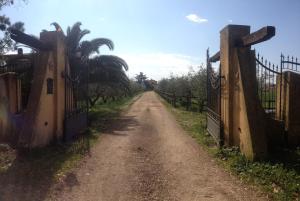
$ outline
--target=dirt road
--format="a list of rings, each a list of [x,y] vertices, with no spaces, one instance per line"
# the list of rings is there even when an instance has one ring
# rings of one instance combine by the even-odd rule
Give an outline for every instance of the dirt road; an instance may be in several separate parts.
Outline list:
[[[217,166],[211,157],[190,137],[183,131],[174,118],[166,109],[154,92],[149,92],[142,95],[120,119],[116,125],[114,125],[112,130],[102,135],[97,145],[93,148],[91,156],[73,173],[69,175],[64,183],[63,187],[56,190],[54,195],[51,196],[50,200],[62,200],[66,201],[70,200],[95,201],[114,201],[173,200],[193,201],[204,200],[245,200],[264,200],[260,195],[242,184],[236,179]]]

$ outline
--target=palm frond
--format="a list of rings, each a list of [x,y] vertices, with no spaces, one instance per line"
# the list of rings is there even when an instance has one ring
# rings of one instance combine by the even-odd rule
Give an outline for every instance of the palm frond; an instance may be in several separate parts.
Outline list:
[[[94,51],[98,52],[98,48],[103,45],[105,45],[111,50],[115,49],[114,48],[114,44],[113,41],[107,38],[96,38],[90,41],[94,49]]]
[[[99,48],[104,45],[105,45],[111,50],[112,50],[114,46],[113,42],[109,39],[103,38],[97,38],[90,41],[82,41],[79,46],[79,51],[83,53],[81,54],[87,57],[93,53],[95,52],[99,53]]]
[[[128,68],[128,65],[125,60],[124,60],[121,58],[117,56],[111,55],[102,55],[94,58],[96,61],[101,63],[101,65],[112,66],[116,66],[123,67],[127,72]]]
[[[78,39],[77,37],[78,44],[79,44],[82,38],[86,35],[90,33],[90,31],[86,29],[82,30],[80,28],[80,32],[78,34]]]
[[[70,29],[70,30],[74,30],[79,28],[80,30],[80,26],[83,24],[81,22],[78,22],[74,23],[74,24]]]
[[[77,22],[71,27],[72,28],[68,27],[67,34],[67,39],[66,41],[69,51],[74,53],[78,51],[79,45],[81,40],[85,35],[90,33],[90,31],[86,29],[85,30],[81,30],[80,25],[81,27],[81,22]]]
[[[112,82],[117,84],[124,89],[128,90],[129,86],[129,82],[130,82],[124,70],[123,71],[124,65],[128,68],[126,62],[122,59],[118,57],[109,55],[102,55],[89,60],[89,71],[90,73],[89,78],[89,82],[91,83],[98,82],[105,83]]]

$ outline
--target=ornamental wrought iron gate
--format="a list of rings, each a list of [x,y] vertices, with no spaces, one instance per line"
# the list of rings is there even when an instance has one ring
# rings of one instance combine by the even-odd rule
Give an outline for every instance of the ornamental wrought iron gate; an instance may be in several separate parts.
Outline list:
[[[289,71],[300,74],[300,64],[296,57],[292,57],[281,55],[280,65],[275,65],[268,61],[258,54],[256,57],[256,65],[257,89],[258,93],[262,106],[267,114],[274,119],[280,120],[284,120],[282,114],[282,107],[284,103],[282,102],[283,92],[283,86],[281,86],[284,78],[282,74],[286,71]]]
[[[77,137],[77,136],[87,128],[88,124],[88,69],[84,68],[80,70],[69,69],[67,64],[66,66],[65,73],[65,109],[64,132],[64,141],[70,141]]]
[[[268,61],[258,54],[256,57],[256,68],[257,88],[258,95],[260,99],[261,103],[262,106],[265,111],[265,113],[271,117],[271,118],[281,120],[281,117],[279,116],[276,117],[276,111],[278,113],[277,114],[281,114],[281,105],[282,87],[280,86],[282,77],[281,75],[282,73],[282,67],[277,65],[272,64]]]
[[[209,134],[213,137],[218,145],[222,145],[222,129],[221,116],[220,118],[221,112],[221,79],[221,66],[216,70],[213,68],[211,63],[219,61],[220,58],[219,53],[210,58],[209,55],[209,50],[207,50],[207,107],[207,130]]]

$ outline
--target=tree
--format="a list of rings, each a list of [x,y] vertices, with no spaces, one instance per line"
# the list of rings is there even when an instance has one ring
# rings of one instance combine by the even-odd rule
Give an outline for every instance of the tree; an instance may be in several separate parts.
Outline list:
[[[75,59],[77,63],[77,59],[80,58],[81,62],[86,62],[93,53],[99,53],[99,48],[104,45],[105,45],[111,50],[115,49],[114,48],[114,44],[110,39],[104,38],[96,38],[89,41],[87,40],[82,41],[83,37],[88,34],[90,33],[90,31],[86,29],[83,30],[79,27],[82,25],[81,22],[76,22],[72,27],[68,27],[67,30],[67,34],[65,35],[66,39],[66,43],[68,55],[70,60]],[[63,32],[62,29],[58,23],[55,22],[51,24],[54,25],[57,31]]]
[[[14,4],[14,0],[0,0],[0,10],[5,6],[9,6],[13,4]]]
[[[147,76],[142,72],[141,71],[139,75],[138,73],[135,77],[135,78],[139,84],[143,84],[146,79],[147,81]]]
[[[67,33],[65,36],[65,38],[71,73],[73,75],[81,75],[83,71],[89,71],[88,82],[89,86],[90,86],[88,94],[90,104],[94,105],[101,96],[105,93],[110,95],[115,94],[121,90],[125,92],[129,92],[129,80],[126,75],[125,71],[129,70],[126,62],[122,59],[116,56],[110,55],[99,55],[99,48],[105,44],[110,50],[113,50],[114,46],[113,42],[109,39],[105,38],[96,38],[92,40],[82,40],[84,36],[90,33],[90,31],[86,29],[82,30],[80,27],[82,23],[78,22],[71,27],[67,27]],[[57,31],[63,32],[59,24],[55,22],[51,24],[54,25]],[[83,83],[87,83],[84,77],[80,78]],[[94,53],[98,54],[97,56],[91,57]]]
[[[122,59],[116,56],[110,55],[101,55],[93,58],[89,59],[88,63],[89,75],[89,84],[94,85],[90,89],[90,93],[89,100],[91,105],[95,104],[99,98],[105,94],[107,95],[107,89],[109,89],[111,96],[114,92],[118,91],[120,95],[120,90],[124,92],[123,95],[130,92],[130,82],[125,72],[128,68],[127,63]]]
[[[4,15],[0,15],[0,29],[3,33],[3,35],[0,39],[0,54],[2,55],[6,53],[8,51],[15,49],[17,44],[10,38],[10,30],[12,29],[16,29],[23,32],[25,31],[23,22],[17,22],[12,24],[9,18],[10,17],[8,17]],[[3,7],[12,5],[13,3],[14,5],[14,0],[0,0],[0,9],[1,11]]]
[[[190,91],[192,96],[198,97],[199,101],[207,100],[206,99],[206,84],[207,80],[206,68],[204,68],[203,63],[196,72],[192,69],[190,71],[187,75],[179,76],[174,76],[172,75],[168,78],[164,78],[159,81],[158,85],[158,89],[165,92],[173,94],[173,93],[178,96],[186,96]]]

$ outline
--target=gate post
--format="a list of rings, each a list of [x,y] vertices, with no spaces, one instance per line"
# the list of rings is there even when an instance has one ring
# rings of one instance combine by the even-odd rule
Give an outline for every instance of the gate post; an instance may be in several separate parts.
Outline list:
[[[223,136],[225,146],[238,146],[248,159],[252,160],[265,157],[267,153],[267,146],[265,130],[265,120],[263,110],[260,104],[259,98],[255,90],[257,85],[256,81],[255,60],[255,53],[250,51],[250,46],[246,47],[238,46],[242,38],[250,34],[250,26],[236,25],[228,25],[220,32],[221,36],[220,52],[221,74],[221,121],[223,124]]]
[[[64,36],[61,32],[42,32],[38,41],[42,42],[51,46],[52,49],[40,51],[37,55],[35,61],[35,67],[33,75],[33,82],[29,96],[27,109],[24,115],[24,122],[21,129],[18,142],[18,147],[41,147],[47,145],[52,142],[62,138],[65,107],[64,103],[65,99],[65,83],[62,74],[64,72],[67,58],[66,56]]]
[[[221,119],[223,123],[224,144],[228,146],[239,144],[239,136],[234,136],[233,127],[234,122],[233,121],[233,107],[234,89],[235,75],[237,74],[238,68],[236,58],[236,49],[235,45],[236,41],[240,39],[241,37],[250,34],[250,26],[242,26],[228,25],[220,32],[221,36],[220,52],[221,76]]]
[[[54,125],[54,135],[55,135],[53,140],[62,140],[64,131],[64,127],[65,105],[65,78],[62,76],[65,72],[66,68],[69,68],[68,60],[67,56],[66,51],[65,37],[62,32],[56,32],[42,32],[40,37],[42,41],[52,43],[53,47],[54,69],[54,73],[53,77],[54,83],[54,104],[55,112],[54,116],[55,120]]]

